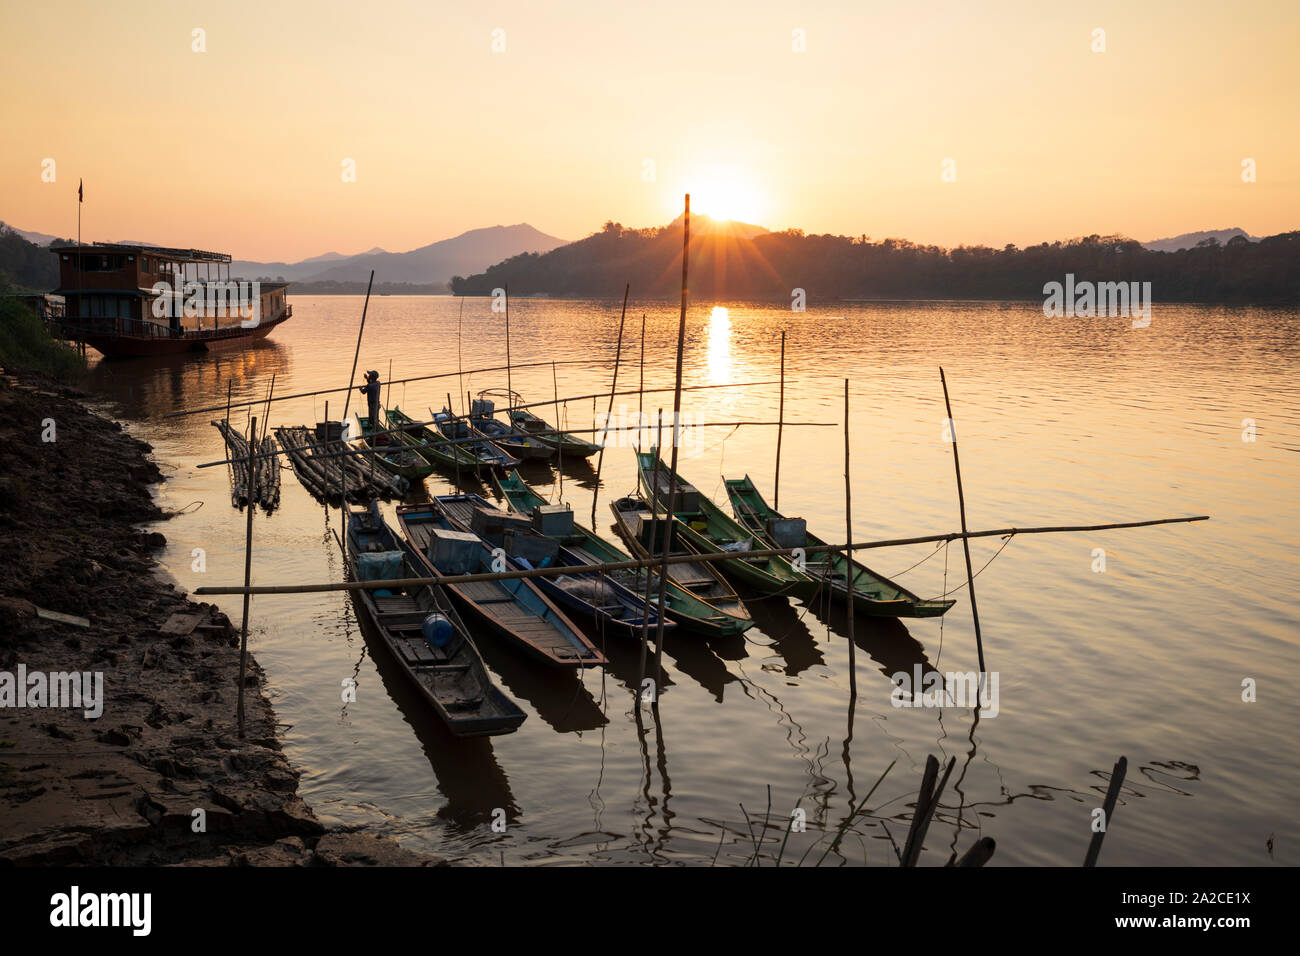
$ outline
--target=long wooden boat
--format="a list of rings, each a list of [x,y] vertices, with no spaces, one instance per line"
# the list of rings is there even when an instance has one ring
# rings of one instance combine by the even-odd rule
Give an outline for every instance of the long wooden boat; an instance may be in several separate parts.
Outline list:
[[[744,552],[761,549],[766,546],[750,531],[720,509],[707,497],[685,482],[679,475],[676,480],[677,500],[674,510],[674,521],[681,524],[680,533],[683,539],[701,553],[718,552],[735,553],[735,557],[718,562],[720,570],[737,580],[766,594],[784,594],[808,599],[817,591],[817,584],[810,575],[796,570],[788,559],[779,556],[751,557]],[[672,479],[670,466],[660,460],[656,468],[656,449],[646,452],[636,452],[640,481],[649,499],[665,514]],[[656,472],[658,484],[655,488]]]
[[[495,403],[480,393],[480,397],[470,404],[469,428],[520,460],[544,460],[553,457],[555,450],[552,446],[528,435],[511,424],[495,419]]]
[[[752,622],[749,613],[734,589],[710,562],[688,562],[668,564],[668,580],[727,615]],[[629,496],[613,501],[610,505],[619,534],[638,558],[661,557],[667,520],[661,516],[653,516],[649,503],[638,497]],[[681,524],[676,522],[669,543],[671,556],[700,554],[681,533]]]
[[[455,736],[467,737],[505,734],[515,731],[527,717],[520,707],[493,683],[479,653],[458,614],[437,588],[427,585],[422,587],[352,591],[360,616],[378,632],[380,642]],[[354,581],[425,576],[418,556],[394,533],[381,516],[376,502],[366,509],[348,511],[348,569]],[[433,636],[426,637],[426,621]]]
[[[472,471],[481,463],[461,445],[449,443],[434,430],[413,420],[398,407],[384,409],[385,420],[391,435],[407,445],[430,465],[453,473],[457,471]]]
[[[432,466],[413,449],[395,438],[393,434],[375,436],[371,433],[376,430],[368,417],[357,412],[356,417],[358,423],[361,443],[376,450],[374,455],[360,455],[361,462],[368,464],[372,460],[387,471],[400,476],[415,485],[433,472]]]
[[[870,616],[920,618],[941,616],[954,604],[954,600],[926,600],[857,561],[839,553],[825,552],[807,556],[807,571],[825,587],[828,583],[831,595],[840,602],[847,602],[849,590],[848,579],[852,573],[854,609]],[[802,519],[790,519],[770,507],[747,475],[742,479],[723,479],[736,518],[768,547],[776,548],[821,546],[828,543],[807,531]]]
[[[644,597],[607,575],[589,571],[534,579],[540,590],[563,609],[590,623],[599,634],[614,633],[631,638],[639,637],[644,627],[657,631],[659,616],[655,600],[647,604]],[[472,493],[436,497],[445,513],[460,530],[476,534],[493,548],[502,548],[512,569],[559,566],[580,567],[588,563],[576,553],[532,528],[532,520],[502,511],[480,496]],[[674,631],[677,624],[666,618],[664,624],[665,631]],[[563,518],[565,514],[555,514],[551,520]]]
[[[508,417],[515,428],[552,447],[565,459],[587,458],[601,450],[603,445],[591,442],[569,433],[553,428],[548,422],[525,409],[510,408],[507,412]]]
[[[733,616],[693,594],[670,579],[666,588],[667,617],[689,630],[706,636],[724,636],[742,633],[755,624],[747,613],[743,616]],[[563,545],[586,564],[615,563],[631,560],[630,554],[574,520],[569,534],[547,535]],[[512,510],[532,518],[548,504],[516,471],[503,476],[494,476],[494,483]],[[611,572],[610,576],[636,593],[644,595],[646,587],[646,572],[638,569]],[[649,581],[652,600],[656,600],[659,592],[659,577],[651,572]]]
[[[448,591],[470,618],[543,662],[553,666],[570,668],[603,665],[606,657],[586,639],[566,615],[529,580],[515,578],[445,585]],[[428,573],[439,578],[468,573],[493,573],[493,551],[485,542],[456,528],[437,502],[398,506],[397,521]],[[435,550],[435,557],[430,556],[431,544]]]
[[[513,469],[519,465],[519,459],[514,457],[485,437],[462,417],[445,408],[439,412],[430,411],[437,430],[443,437],[454,441],[474,459],[478,467],[501,471]]]
[[[516,407],[524,403],[523,395],[506,388],[484,389],[478,393],[479,402],[474,403],[478,409],[490,415],[495,413],[495,403],[497,399],[503,400],[506,406],[505,414],[510,426],[513,430],[547,446],[559,453],[561,457],[570,459],[585,458],[601,450],[602,446],[552,428],[549,423],[525,409]],[[491,410],[486,406],[491,402]]]

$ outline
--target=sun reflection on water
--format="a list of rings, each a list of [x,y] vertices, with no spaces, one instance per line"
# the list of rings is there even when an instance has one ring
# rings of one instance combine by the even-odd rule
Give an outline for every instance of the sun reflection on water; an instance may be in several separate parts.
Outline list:
[[[718,384],[724,383],[730,380],[732,363],[731,350],[731,323],[727,307],[717,306],[712,309],[708,329],[708,369],[711,382]]]

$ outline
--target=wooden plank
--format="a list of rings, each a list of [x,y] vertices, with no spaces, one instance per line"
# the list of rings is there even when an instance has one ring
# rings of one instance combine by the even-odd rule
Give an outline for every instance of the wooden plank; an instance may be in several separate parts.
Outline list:
[[[173,613],[159,629],[161,633],[173,635],[190,635],[207,615],[204,613]]]
[[[60,623],[69,624],[85,628],[90,627],[90,621],[86,618],[54,611],[36,606],[35,611],[36,615],[40,618]]]

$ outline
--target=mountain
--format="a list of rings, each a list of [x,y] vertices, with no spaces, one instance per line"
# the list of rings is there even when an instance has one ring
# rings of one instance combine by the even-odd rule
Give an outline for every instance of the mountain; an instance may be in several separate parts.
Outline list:
[[[373,268],[377,283],[406,283],[435,286],[441,291],[454,275],[481,271],[496,262],[523,253],[544,253],[566,244],[566,240],[544,234],[527,223],[509,226],[496,226],[468,231],[458,236],[403,253],[394,253],[377,250],[350,257],[329,267],[301,277],[301,282],[364,282]]]
[[[1243,236],[1250,241],[1258,241],[1257,237],[1253,237],[1241,229],[1235,227],[1230,229],[1203,231],[1182,234],[1178,236],[1150,241],[1143,243],[1143,247],[1151,251],[1170,252],[1176,252],[1183,249],[1189,249],[1208,239],[1214,239],[1221,245],[1225,244],[1231,239],[1237,236]]]
[[[816,303],[841,299],[981,299],[1042,301],[1044,284],[1071,274],[1095,282],[1151,282],[1160,301],[1247,302],[1294,302],[1300,299],[1300,231],[1251,241],[1242,236],[1224,244],[1197,245],[1170,253],[1153,251],[1127,237],[1098,235],[1025,247],[962,246],[948,249],[901,240],[807,234],[797,229],[748,235],[748,227],[691,217],[689,288],[696,301],[757,300]],[[543,254],[524,253],[494,265],[482,273],[453,279],[450,287],[456,295],[488,295],[507,284],[512,294],[563,297],[616,297],[628,282],[637,298],[672,298],[679,294],[683,232],[680,220],[660,228],[630,229],[609,221],[600,232]]]
[[[0,221],[0,231],[8,229],[22,237],[28,241],[38,246],[46,246],[60,237],[50,235],[37,232],[22,230]]]
[[[527,224],[477,229],[406,252],[395,253],[376,247],[362,253],[347,256],[332,252],[292,263],[239,260],[232,263],[232,274],[251,277],[283,277],[294,284],[297,292],[359,291],[355,286],[360,282],[362,291],[372,268],[375,272],[375,287],[393,290],[408,286],[418,287],[423,291],[445,292],[449,280],[454,274],[479,271],[500,260],[525,252],[546,252],[565,244],[566,240],[547,235]]]

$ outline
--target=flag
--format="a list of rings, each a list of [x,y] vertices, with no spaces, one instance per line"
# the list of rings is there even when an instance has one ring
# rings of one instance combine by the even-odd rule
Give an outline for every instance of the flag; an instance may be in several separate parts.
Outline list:
[[[84,202],[83,195],[83,180],[79,180],[79,186],[78,193],[79,203]]]

